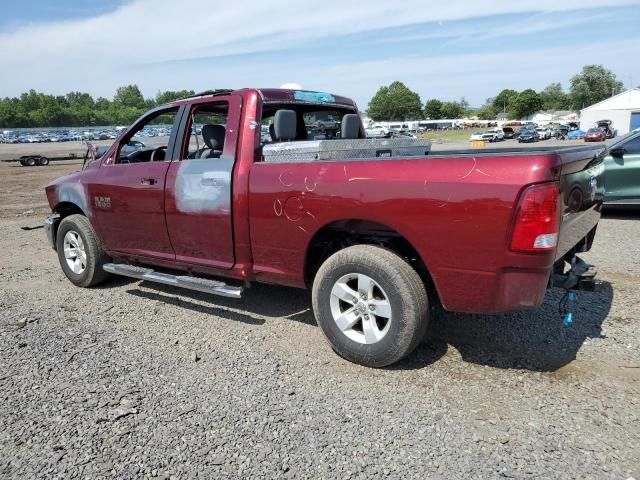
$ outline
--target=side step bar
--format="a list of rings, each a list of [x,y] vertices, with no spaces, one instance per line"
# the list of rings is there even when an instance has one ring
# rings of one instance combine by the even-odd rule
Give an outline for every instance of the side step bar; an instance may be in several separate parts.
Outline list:
[[[203,278],[188,276],[179,276],[157,272],[150,268],[121,264],[107,263],[102,267],[105,271],[110,273],[148,281],[202,292],[237,299],[241,298],[242,294],[242,287],[235,287],[227,285],[223,282],[211,280]]]

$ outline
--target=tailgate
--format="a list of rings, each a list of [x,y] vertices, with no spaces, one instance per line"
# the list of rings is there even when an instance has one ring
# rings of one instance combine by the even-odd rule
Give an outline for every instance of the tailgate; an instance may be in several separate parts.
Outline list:
[[[559,259],[578,245],[578,251],[586,251],[590,249],[597,224],[599,220],[604,194],[603,178],[604,166],[604,158],[608,151],[606,146],[598,145],[557,151],[558,163],[561,174],[560,183],[561,199],[561,222],[556,259]]]

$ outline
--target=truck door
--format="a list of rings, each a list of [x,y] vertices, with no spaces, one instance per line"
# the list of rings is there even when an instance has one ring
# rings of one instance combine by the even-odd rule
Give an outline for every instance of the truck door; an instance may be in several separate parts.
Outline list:
[[[122,137],[118,139],[117,150],[103,159],[97,180],[89,185],[89,191],[93,212],[99,226],[102,240],[108,250],[126,254],[172,260],[175,258],[166,227],[164,207],[164,187],[166,175],[172,158],[167,152],[172,151],[175,138],[176,125],[182,110],[178,107],[156,109],[140,120]]]
[[[180,160],[171,164],[167,173],[165,200],[167,229],[178,261],[210,267],[228,269],[234,266],[234,251],[231,209],[232,176],[236,155],[241,100],[239,96],[215,97],[215,101],[194,103],[183,117],[180,143],[176,142],[177,152],[173,155]]]

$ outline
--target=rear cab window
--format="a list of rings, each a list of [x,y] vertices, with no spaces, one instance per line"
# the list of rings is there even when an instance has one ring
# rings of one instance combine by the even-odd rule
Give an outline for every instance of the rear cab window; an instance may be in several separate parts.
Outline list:
[[[296,133],[296,138],[292,141],[319,140],[323,140],[340,138],[341,132],[342,119],[345,114],[352,113],[357,113],[353,110],[334,108],[329,109],[323,105],[316,105],[274,104],[264,108],[261,123],[261,145],[273,143],[277,141],[275,137],[274,127],[275,115],[279,109],[296,111],[297,126]]]

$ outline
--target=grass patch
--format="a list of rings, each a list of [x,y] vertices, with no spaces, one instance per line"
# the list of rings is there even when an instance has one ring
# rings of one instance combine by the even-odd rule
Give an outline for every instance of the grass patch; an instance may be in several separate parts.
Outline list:
[[[459,142],[469,141],[470,136],[474,133],[487,130],[485,129],[468,129],[464,130],[456,130],[442,131],[424,132],[420,134],[421,138],[426,138],[432,141]]]

